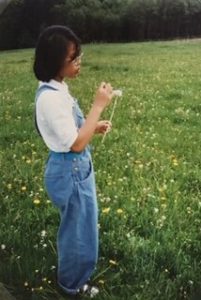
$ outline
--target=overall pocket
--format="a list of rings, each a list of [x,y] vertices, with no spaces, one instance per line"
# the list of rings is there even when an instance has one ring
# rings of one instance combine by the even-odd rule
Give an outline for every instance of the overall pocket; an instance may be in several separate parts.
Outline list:
[[[45,171],[44,177],[44,181],[47,193],[49,197],[56,206],[60,208],[64,207],[69,204],[68,203],[70,197],[71,197],[73,190],[73,184],[71,170],[72,166],[68,162],[50,159],[47,164]]]
[[[92,164],[91,159],[81,159],[76,161],[73,166],[73,176],[77,182],[83,182],[87,180],[90,176],[92,172]]]
[[[45,174],[43,175],[46,177],[63,177],[65,172],[65,165],[63,161],[57,160],[56,160],[49,158],[49,159],[46,164],[45,170]]]

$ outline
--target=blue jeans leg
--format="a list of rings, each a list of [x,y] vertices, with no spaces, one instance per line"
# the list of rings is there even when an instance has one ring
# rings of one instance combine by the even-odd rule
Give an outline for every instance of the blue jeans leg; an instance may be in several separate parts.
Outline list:
[[[60,210],[60,215],[61,219],[57,238],[58,260],[58,283],[68,294],[76,294],[78,289],[87,282],[94,270],[97,262],[98,254],[98,239],[97,216],[97,206],[94,175],[93,168],[92,166],[90,172],[84,180],[77,176],[77,174],[67,174],[62,179],[60,178],[54,179],[54,184],[52,178],[45,177],[46,186],[49,196]],[[53,190],[55,186],[58,190]]]

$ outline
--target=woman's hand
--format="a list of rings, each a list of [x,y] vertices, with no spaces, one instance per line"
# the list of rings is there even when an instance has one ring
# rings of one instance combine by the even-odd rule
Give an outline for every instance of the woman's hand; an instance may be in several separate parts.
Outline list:
[[[102,120],[101,122],[100,120],[97,124],[95,131],[96,132],[94,133],[103,134],[110,131],[112,127],[112,123],[110,121],[106,120]]]
[[[97,91],[95,97],[94,105],[95,107],[99,107],[102,110],[104,110],[105,107],[109,105],[114,95],[113,93],[113,89],[110,83],[108,83],[102,82]]]
[[[83,150],[90,141],[94,133],[99,133],[103,134],[111,130],[111,122],[107,121],[99,121],[99,119],[103,111],[110,103],[114,95],[112,86],[108,83],[102,82],[98,89],[96,93],[94,102],[88,115],[83,125],[79,130],[78,135],[71,147],[71,151],[75,152],[79,152],[83,151]]]

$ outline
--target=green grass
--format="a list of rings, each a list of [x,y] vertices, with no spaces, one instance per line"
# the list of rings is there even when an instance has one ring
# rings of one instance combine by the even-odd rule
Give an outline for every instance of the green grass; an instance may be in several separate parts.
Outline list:
[[[100,255],[98,267],[94,275],[94,282],[101,287],[101,293],[97,300],[168,300],[190,299],[201,284],[201,160],[200,156],[201,142],[200,120],[201,110],[201,40],[193,41],[180,41],[130,44],[88,45],[84,46],[83,68],[80,77],[69,83],[71,91],[79,100],[84,112],[88,112],[96,89],[101,81],[110,81],[114,87],[123,89],[123,97],[117,105],[113,121],[113,129],[102,145],[100,137],[95,137],[92,142],[99,203],[100,241]],[[55,239],[59,218],[57,210],[49,202],[43,186],[43,170],[48,151],[36,133],[33,120],[34,102],[34,95],[37,83],[32,73],[33,50],[0,52],[0,112],[0,170],[1,174],[0,201],[0,281],[6,284],[18,300],[64,300],[57,288],[55,277],[56,256]],[[109,118],[113,105],[104,112],[103,118]],[[44,237],[41,233],[44,229],[48,233]],[[33,200],[39,200],[40,204],[35,204]]]

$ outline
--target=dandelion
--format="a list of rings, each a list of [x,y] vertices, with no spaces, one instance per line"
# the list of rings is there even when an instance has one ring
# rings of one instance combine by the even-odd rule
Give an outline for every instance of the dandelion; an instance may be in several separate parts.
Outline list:
[[[123,182],[123,178],[119,178],[118,180],[119,182]]]
[[[46,200],[46,203],[49,204],[52,202],[50,200]]]
[[[22,186],[21,189],[21,191],[26,191],[27,190],[26,186]]]
[[[48,280],[48,284],[51,284],[52,283],[51,280]]]
[[[178,166],[178,164],[179,164],[177,159],[175,155],[171,155],[170,157],[172,161],[172,163],[174,166]]]
[[[12,184],[9,183],[7,186],[7,187],[9,190],[12,189]]]
[[[25,283],[24,281],[24,286],[27,287],[29,285],[27,281]]]
[[[46,237],[47,233],[45,230],[42,230],[41,233],[41,237],[44,237],[42,238]]]
[[[156,213],[156,215],[159,211],[159,209],[158,208],[154,208],[154,213]]]
[[[178,166],[179,164],[177,159],[176,158],[174,159],[173,160],[172,162],[174,166]]]
[[[39,205],[41,201],[38,199],[34,199],[33,202],[35,205]]]
[[[118,263],[114,260],[109,260],[109,263],[112,265],[117,265]]]
[[[159,192],[163,193],[166,189],[167,191],[167,185],[165,183],[163,186],[158,188]]]
[[[113,90],[113,93],[116,97],[115,101],[114,102],[113,108],[111,113],[109,121],[112,122],[113,117],[114,115],[115,109],[117,105],[117,97],[123,97],[122,96],[122,91],[120,90]],[[101,143],[104,143],[105,138],[108,131],[106,131],[103,136]]]
[[[6,248],[5,244],[2,244],[1,246],[1,250],[5,250]]]
[[[117,209],[117,214],[122,214],[123,212],[123,210],[121,209]]]
[[[162,221],[165,221],[166,220],[166,216],[163,215],[161,218]]]
[[[29,159],[27,159],[26,162],[27,164],[31,164],[31,160]]]
[[[102,209],[102,213],[104,214],[108,214],[110,210],[110,207]]]
[[[191,207],[187,207],[187,213],[190,214],[192,213],[192,211]]]

